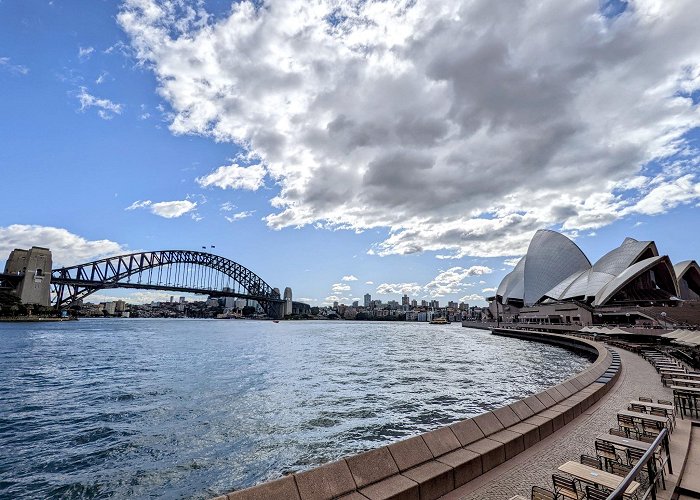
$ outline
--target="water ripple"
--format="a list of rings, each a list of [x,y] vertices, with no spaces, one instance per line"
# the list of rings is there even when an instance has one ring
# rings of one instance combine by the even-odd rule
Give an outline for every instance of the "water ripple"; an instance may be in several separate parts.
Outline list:
[[[451,326],[402,323],[199,321],[195,320],[89,320],[57,324],[0,324],[0,498],[207,498],[408,437],[492,409],[548,387],[588,366],[588,361],[556,347],[493,336],[480,331]]]

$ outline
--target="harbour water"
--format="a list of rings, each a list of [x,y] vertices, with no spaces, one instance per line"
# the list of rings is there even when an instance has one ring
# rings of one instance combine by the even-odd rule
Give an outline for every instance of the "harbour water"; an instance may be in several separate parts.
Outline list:
[[[590,361],[557,347],[494,336],[487,332],[450,325],[384,322],[271,322],[208,320],[99,319],[65,323],[0,324],[0,498],[207,498],[427,431],[521,398],[552,385],[585,368]]]

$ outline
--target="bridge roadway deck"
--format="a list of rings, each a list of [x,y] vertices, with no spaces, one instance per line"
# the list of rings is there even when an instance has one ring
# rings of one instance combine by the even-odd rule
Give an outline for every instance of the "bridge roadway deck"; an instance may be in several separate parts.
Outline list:
[[[594,446],[595,436],[607,432],[609,428],[617,426],[616,415],[619,410],[626,409],[630,401],[640,396],[647,396],[656,399],[673,400],[672,391],[661,384],[659,375],[648,362],[636,354],[620,349],[614,349],[620,354],[622,371],[619,379],[610,392],[580,416],[549,437],[510,460],[470,482],[442,497],[442,500],[507,500],[517,494],[529,499],[531,486],[536,485],[552,490],[552,474],[557,472],[557,467],[570,460],[578,460],[581,454],[595,455]],[[673,462],[676,479],[682,465],[682,457]],[[662,491],[658,498],[666,498],[670,491]],[[675,435],[672,435],[672,448]]]

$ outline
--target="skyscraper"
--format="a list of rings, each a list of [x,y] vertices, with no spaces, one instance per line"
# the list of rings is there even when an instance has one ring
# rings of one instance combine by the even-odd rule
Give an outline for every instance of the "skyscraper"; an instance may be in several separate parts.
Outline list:
[[[364,306],[365,308],[369,308],[371,304],[371,295],[369,294],[365,294],[364,297]]]

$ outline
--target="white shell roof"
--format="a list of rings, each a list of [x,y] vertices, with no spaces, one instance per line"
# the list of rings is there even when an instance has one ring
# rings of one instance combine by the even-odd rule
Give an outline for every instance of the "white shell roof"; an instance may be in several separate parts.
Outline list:
[[[501,296],[504,302],[510,299],[517,299],[522,300],[527,304],[532,304],[541,299],[545,292],[573,273],[580,273],[591,267],[590,262],[574,242],[562,234],[549,230],[538,230],[533,237],[528,247],[527,254],[518,263],[511,273],[505,276],[497,290],[497,295]]]
[[[632,280],[640,274],[655,266],[661,262],[666,262],[670,273],[672,269],[670,261],[667,256],[655,256],[641,261],[627,268],[596,293],[592,306],[599,306],[605,304],[616,293]]]
[[[687,272],[692,268],[696,268],[700,273],[700,267],[696,261],[692,260],[687,260],[678,263],[674,265],[673,269],[676,277],[679,281],[683,276]]]
[[[621,245],[604,255],[588,270],[573,277],[571,275],[543,295],[558,300],[565,300],[579,297],[586,298],[594,297],[613,280],[628,268],[649,249],[654,256],[659,256],[654,241],[638,241],[632,238],[626,238]]]

